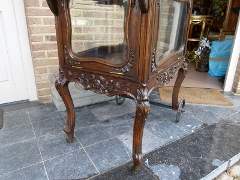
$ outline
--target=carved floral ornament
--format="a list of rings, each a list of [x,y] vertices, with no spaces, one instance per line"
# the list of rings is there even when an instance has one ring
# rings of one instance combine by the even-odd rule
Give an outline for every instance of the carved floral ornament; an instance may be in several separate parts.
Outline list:
[[[161,84],[160,85],[168,84],[169,83],[171,79],[173,79],[179,66],[180,66],[180,65],[179,61],[178,63],[169,68],[164,72],[158,75],[158,78],[157,76],[155,84],[157,85]]]
[[[129,92],[131,83],[129,83],[119,82],[112,79],[108,79],[101,75],[85,73],[79,73],[68,70],[68,78],[74,78],[77,84],[79,84],[79,86],[85,90],[90,90],[96,93],[101,94],[113,95],[117,92],[123,92],[121,91],[128,92]]]
[[[130,57],[128,62],[124,67],[120,68],[112,68],[115,70],[119,72],[124,72],[122,73],[129,72],[131,70],[134,65],[134,50],[132,49],[130,49]]]

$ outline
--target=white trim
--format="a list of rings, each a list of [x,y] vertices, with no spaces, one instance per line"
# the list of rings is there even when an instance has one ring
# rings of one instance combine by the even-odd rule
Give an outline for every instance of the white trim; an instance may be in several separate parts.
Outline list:
[[[13,0],[14,7],[16,18],[19,36],[20,45],[21,49],[23,63],[25,74],[26,84],[28,91],[29,100],[31,101],[38,100],[36,86],[34,72],[32,60],[31,51],[29,43],[29,39],[28,34],[26,19],[24,3],[24,0]]]
[[[232,90],[232,88],[236,71],[237,66],[239,58],[240,52],[240,47],[239,49],[240,41],[240,18],[238,18],[238,22],[235,35],[235,39],[233,44],[232,53],[230,59],[228,68],[225,80],[224,87],[224,91],[228,92]]]

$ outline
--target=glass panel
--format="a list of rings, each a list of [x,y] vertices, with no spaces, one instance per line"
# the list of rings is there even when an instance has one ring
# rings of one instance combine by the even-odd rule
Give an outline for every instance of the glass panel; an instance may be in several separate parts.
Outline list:
[[[81,58],[98,58],[102,59],[107,62],[115,64],[119,64],[123,63],[126,59],[127,49],[126,45],[125,34],[125,25],[127,14],[128,4],[128,0],[70,0],[70,11],[72,27],[72,50]]]
[[[171,1],[161,1],[160,6],[159,30],[158,34],[158,38],[156,54],[156,64],[159,64],[161,60],[172,52],[180,50],[180,48],[182,44],[184,34],[184,28],[185,20],[187,12],[187,5],[186,3],[182,3]]]

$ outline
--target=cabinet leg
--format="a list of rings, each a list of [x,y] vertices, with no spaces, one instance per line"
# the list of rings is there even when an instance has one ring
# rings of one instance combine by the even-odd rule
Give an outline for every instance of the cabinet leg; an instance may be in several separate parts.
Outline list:
[[[146,100],[144,101],[138,102],[136,108],[135,118],[133,132],[133,149],[132,156],[134,165],[133,166],[133,170],[137,172],[140,167],[141,163],[143,159],[142,148],[142,141],[143,133],[145,122],[147,118],[149,112],[150,106],[150,104],[148,100]]]
[[[72,142],[74,136],[75,118],[75,113],[73,101],[70,94],[68,86],[69,82],[70,81],[59,82],[58,79],[55,83],[55,86],[65,105],[67,113],[67,119],[66,124],[63,128],[64,132],[66,133],[68,137],[66,138],[67,142]]]
[[[185,77],[185,75],[186,71],[181,68],[180,70],[179,68],[178,75],[178,76],[175,82],[172,95],[172,108],[173,110],[177,110],[178,108],[178,96],[181,85]]]

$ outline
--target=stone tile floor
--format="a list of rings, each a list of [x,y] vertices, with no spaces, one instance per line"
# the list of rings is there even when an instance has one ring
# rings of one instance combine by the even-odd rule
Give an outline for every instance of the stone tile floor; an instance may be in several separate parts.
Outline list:
[[[4,125],[0,132],[0,180],[6,180],[37,179],[41,180],[54,179],[164,179],[201,179],[217,167],[235,155],[240,152],[240,96],[235,96],[230,93],[224,95],[235,105],[231,107],[213,106],[190,104],[186,104],[185,109],[180,122],[175,122],[175,118],[176,112],[169,109],[153,105],[152,104],[145,128],[143,140],[143,152],[145,155],[142,167],[138,173],[134,173],[129,170],[131,165],[132,131],[135,107],[133,100],[127,99],[122,106],[117,105],[115,101],[111,101],[87,106],[76,109],[76,116],[75,139],[71,144],[65,141],[66,136],[62,129],[65,123],[66,117],[66,112],[58,112],[56,108],[52,103],[42,104],[35,102],[28,102],[17,104],[2,106]],[[154,91],[149,98],[153,101],[158,101],[158,92]],[[212,165],[212,161],[218,161],[217,165]]]

